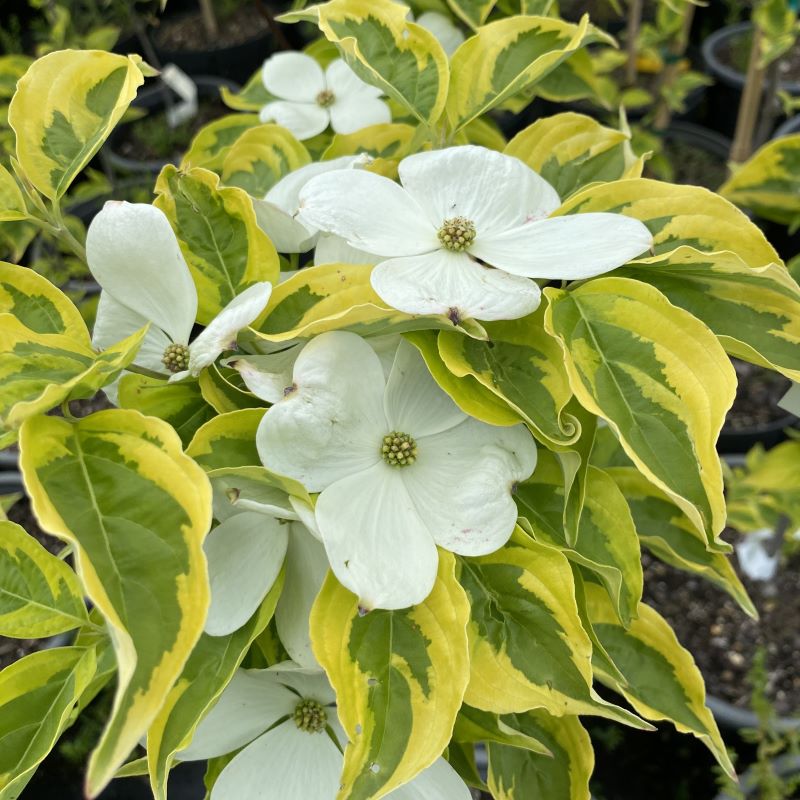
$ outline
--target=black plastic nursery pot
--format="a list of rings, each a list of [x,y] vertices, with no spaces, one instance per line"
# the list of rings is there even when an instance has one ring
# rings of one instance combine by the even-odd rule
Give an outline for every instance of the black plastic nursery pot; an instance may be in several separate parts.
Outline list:
[[[131,134],[132,127],[141,120],[135,120],[118,126],[111,134],[101,154],[115,171],[122,175],[139,174],[157,174],[165,165],[173,160],[169,157],[157,158],[132,158],[120,152],[124,139]],[[169,101],[176,103],[180,101],[176,94],[163,84],[148,87],[140,92],[132,104],[133,107],[146,110],[149,115],[156,114],[165,110]],[[240,88],[238,84],[228,79],[206,75],[195,75],[191,78],[197,86],[199,101],[214,101],[220,97],[220,92],[223,87],[235,92]]]
[[[675,172],[672,181],[676,183],[700,185],[715,191],[725,179],[727,171],[727,162],[731,144],[728,138],[713,130],[695,123],[681,120],[674,120],[662,135],[664,146],[664,154],[669,158]]]
[[[702,55],[706,70],[715,79],[715,84],[708,88],[707,95],[708,102],[707,117],[708,124],[726,135],[732,136],[735,128],[739,105],[745,82],[745,74],[750,47],[751,22],[744,22],[725,27],[715,32],[704,41],[702,47]],[[800,95],[800,80],[779,80],[778,90],[794,95]]]
[[[266,18],[253,6],[248,15],[249,28],[247,37],[242,41],[226,43],[226,30],[231,27],[223,20],[219,21],[221,45],[209,47],[202,45],[206,38],[201,15],[196,9],[161,19],[159,27],[151,30],[150,36],[157,59],[162,66],[171,62],[191,76],[213,74],[241,83],[245,82],[277,48]]]

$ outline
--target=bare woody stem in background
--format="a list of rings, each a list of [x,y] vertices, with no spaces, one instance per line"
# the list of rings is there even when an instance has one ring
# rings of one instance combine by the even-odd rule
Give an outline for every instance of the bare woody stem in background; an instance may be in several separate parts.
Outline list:
[[[216,16],[213,7],[213,0],[199,0],[203,23],[208,39],[213,41],[218,35],[219,28]]]
[[[658,85],[659,100],[656,115],[654,121],[654,128],[659,131],[667,128],[671,122],[672,112],[667,101],[661,93],[664,88],[669,86],[677,79],[680,69],[680,64],[688,45],[691,28],[694,19],[695,7],[693,3],[687,3],[684,13],[681,29],[679,33],[670,44],[669,51],[670,61],[664,67]]]
[[[637,76],[637,42],[643,11],[643,0],[629,0],[627,23],[626,40],[627,61],[625,71],[625,81],[628,86],[635,84]]]
[[[761,105],[765,80],[765,71],[763,67],[759,66],[762,35],[758,26],[754,26],[752,42],[744,88],[739,108],[734,138],[730,154],[730,161],[736,164],[744,162],[752,154],[755,129]]]

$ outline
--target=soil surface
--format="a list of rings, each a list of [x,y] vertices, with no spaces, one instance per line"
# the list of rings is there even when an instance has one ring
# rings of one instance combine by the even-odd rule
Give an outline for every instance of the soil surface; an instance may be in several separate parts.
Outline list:
[[[739,432],[754,429],[786,418],[787,412],[780,408],[777,404],[790,387],[790,381],[780,374],[732,357],[733,366],[736,372],[738,385],[733,405],[726,418],[723,432]]]
[[[670,182],[681,184],[702,186],[715,192],[727,178],[727,168],[725,159],[678,138],[664,138],[662,154],[672,166],[673,172]],[[646,165],[645,170],[645,177],[657,177],[649,174]]]
[[[750,31],[745,31],[739,35],[730,37],[717,48],[716,55],[721,63],[736,70],[744,75],[746,73],[752,40],[752,35]],[[796,42],[791,49],[778,60],[778,72],[780,80],[786,82],[800,82],[800,42]]]
[[[799,556],[781,565],[774,582],[753,582],[741,574],[735,554],[731,559],[760,615],[759,622],[749,618],[728,595],[707,581],[671,567],[644,553],[644,600],[658,610],[674,628],[679,640],[692,654],[705,679],[708,693],[741,708],[749,708],[751,689],[747,676],[759,647],[765,648],[768,677],[765,693],[781,716],[800,716],[800,562]],[[728,528],[722,537],[733,543],[738,535]]]
[[[255,5],[242,5],[227,17],[218,16],[218,34],[212,37],[209,36],[203,23],[202,14],[198,11],[163,21],[154,36],[157,46],[163,50],[196,52],[211,49],[220,49],[240,44],[256,38],[269,31],[268,21]]]
[[[113,143],[113,149],[120,156],[136,161],[163,160],[179,162],[194,135],[206,124],[224,115],[230,111],[219,98],[207,98],[198,100],[198,113],[191,119],[174,128],[170,128],[167,123],[166,114],[162,111],[157,111],[121,127]]]

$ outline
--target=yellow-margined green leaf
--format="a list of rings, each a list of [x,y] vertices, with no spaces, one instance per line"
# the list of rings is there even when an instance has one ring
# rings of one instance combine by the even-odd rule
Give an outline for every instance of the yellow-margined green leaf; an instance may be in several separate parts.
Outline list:
[[[543,329],[543,307],[538,311],[521,319],[503,322],[485,323],[488,341],[480,341],[453,331],[442,331],[439,335],[438,346],[441,359],[456,377],[472,376],[483,386],[507,403],[531,429],[539,439],[557,446],[569,445],[580,436],[580,424],[564,409],[573,395],[558,343]]]
[[[283,570],[251,619],[235,632],[225,636],[213,637],[204,633],[193,650],[183,671],[149,730],[147,738],[147,759],[152,790],[156,800],[167,800],[167,777],[179,750],[188,745],[199,723],[212,706],[233,676],[256,637],[265,629],[272,617],[283,587],[284,575]]]
[[[76,702],[94,675],[96,663],[94,648],[67,647],[34,652],[0,671],[0,800],[16,800],[43,759],[50,751],[68,724]]]
[[[497,0],[447,0],[448,4],[454,13],[465,23],[473,29],[483,24],[496,4]]]
[[[509,727],[529,736],[534,736],[550,749],[552,756],[548,757],[528,750],[492,742],[488,743],[489,765],[488,779],[492,795],[497,800],[590,800],[589,780],[594,767],[594,756],[589,735],[576,716],[555,717],[542,710],[502,717]]]
[[[545,744],[534,736],[525,733],[507,723],[502,716],[493,713],[480,710],[463,704],[455,723],[453,738],[461,743],[494,742],[530,750],[541,755],[552,756],[552,753]]]
[[[38,334],[63,334],[78,342],[89,345],[90,337],[85,323],[80,313],[66,295],[44,277],[30,269],[0,261],[0,314],[10,314],[17,318],[25,327]]]
[[[200,427],[185,450],[205,471],[243,466],[260,466],[261,462],[255,443],[256,432],[266,409],[245,409],[222,414],[213,418]]]
[[[554,459],[545,455],[531,480],[519,485],[515,497],[521,513],[528,521],[537,540],[560,550],[572,561],[595,573],[607,590],[620,620],[626,625],[635,617],[642,594],[643,580],[639,542],[634,522],[624,496],[613,480],[600,469],[588,466],[584,504],[580,518],[576,540],[571,546],[568,542],[563,522],[564,499],[563,479],[558,468],[553,469],[547,462]]]
[[[704,577],[731,595],[747,614],[756,617],[756,612],[746,590],[724,553],[708,551],[704,537],[698,532],[685,515],[668,497],[633,468],[625,467],[612,467],[605,470],[621,489],[629,506],[640,539],[643,545],[660,559],[678,568]]]
[[[188,444],[200,426],[214,417],[217,413],[205,400],[196,381],[187,380],[176,383],[169,383],[164,379],[130,373],[122,376],[118,387],[119,407],[136,410],[147,416],[154,416],[167,422],[175,429],[184,445]]]
[[[647,478],[668,493],[715,549],[720,549],[717,539],[725,524],[725,512],[721,469],[715,443],[735,393],[736,380],[731,363],[715,336],[701,321],[671,303],[655,288],[629,278],[598,278],[570,291],[545,289],[549,302],[545,322],[548,331],[561,341],[573,391],[586,409],[606,420],[616,433],[626,453]]]
[[[453,329],[453,323],[446,317],[420,317],[408,315],[387,306],[377,295],[370,284],[371,265],[348,265],[332,263],[303,269],[274,288],[265,313],[254,324],[257,336],[271,342],[283,342],[298,338],[307,338],[326,331],[345,329],[363,336],[393,333],[424,329]],[[472,336],[486,338],[485,330],[476,322],[466,319],[460,329]]]
[[[336,134],[323,154],[322,160],[328,160],[343,156],[366,153],[375,158],[400,159],[409,153],[409,146],[416,131],[414,127],[403,123],[385,123],[369,126],[349,134]]]
[[[781,261],[761,231],[747,216],[726,200],[702,187],[687,185],[677,185],[641,178],[635,178],[589,186],[570,197],[555,214],[561,215],[582,212],[615,212],[638,219],[646,225],[654,237],[654,255],[668,254],[683,244],[705,252],[728,250],[735,252],[752,268]]]
[[[45,530],[74,545],[77,571],[89,598],[101,612],[112,632],[118,667],[118,682],[113,708],[104,731],[90,758],[87,780],[88,794],[94,797],[105,787],[157,715],[203,630],[210,596],[202,543],[211,523],[211,488],[203,470],[182,451],[179,436],[164,422],[132,411],[116,409],[97,413],[74,422],[41,416],[26,420],[20,435],[21,467],[36,516]]]
[[[644,604],[640,606],[638,617],[627,630],[619,624],[607,595],[601,587],[587,583],[585,587],[593,627],[614,662],[626,679],[624,686],[607,676],[595,665],[603,680],[625,697],[642,716],[655,721],[670,720],[679,732],[695,734],[709,748],[719,763],[729,775],[734,776],[734,770],[712,714],[705,705],[705,689],[702,677],[690,653],[681,646],[669,625],[655,610]]]
[[[775,263],[752,268],[731,252],[703,253],[689,247],[681,247],[669,256],[644,259],[629,267],[620,270],[617,274],[636,278],[656,286],[674,304],[689,311],[712,329],[730,354],[777,371],[796,381],[800,380],[800,287],[783,266]]]
[[[613,181],[629,177],[638,177],[641,170],[641,160],[635,157],[630,146],[630,135],[604,126],[590,117],[571,112],[567,112],[538,120],[515,136],[507,145],[505,153],[520,159],[550,182],[563,200],[590,183]]]
[[[719,190],[720,194],[732,202],[750,209],[758,216],[789,226],[793,231],[800,223],[800,133],[775,139],[763,146],[747,161],[736,169],[731,177]]]
[[[28,218],[25,201],[21,189],[12,175],[1,163],[0,166],[0,221],[4,222],[24,220]]]
[[[583,99],[589,99],[606,108],[610,108],[611,104],[606,95],[607,78],[597,70],[597,57],[587,50],[578,50],[546,75],[529,91],[534,95],[555,103],[565,103]]]
[[[218,414],[223,414],[233,411],[248,408],[265,407],[267,404],[247,389],[239,373],[231,368],[213,364],[202,372],[198,379],[198,385],[203,398]]]
[[[64,50],[51,53],[35,61],[21,79],[9,108],[9,123],[16,133],[18,160],[27,178],[46,198],[55,199],[63,195],[72,181],[99,149],[132,101],[144,79],[138,56],[127,57],[98,50]]]
[[[18,525],[11,522],[0,522],[0,635],[16,638],[34,638],[47,637],[79,627],[88,621],[79,581],[69,565],[50,553],[33,537]]]
[[[221,96],[224,103],[231,109],[248,112],[258,111],[266,104],[274,99],[266,89],[263,83],[261,66],[259,67],[248,80],[239,92],[233,92],[227,87],[222,87]]]
[[[286,129],[278,125],[263,124],[251,128],[240,135],[226,153],[222,167],[221,177],[224,184],[241,188],[254,197],[263,198],[267,191],[286,174],[309,163],[311,159],[307,149]]]
[[[338,46],[345,60],[361,79],[380,88],[423,123],[433,124],[442,115],[447,95],[449,72],[447,56],[435,36],[427,30],[406,20],[406,7],[391,0],[331,0],[327,3],[284,15],[281,20],[289,22],[304,20],[315,22],[327,39]]]
[[[507,145],[507,141],[497,125],[488,117],[475,119],[459,131],[455,139],[456,144],[468,143],[474,144],[502,152]]]
[[[35,333],[9,314],[0,314],[0,424],[8,428],[18,428],[25,419],[35,414],[48,411],[65,400],[92,397],[96,391],[114,380],[121,371],[132,362],[146,332],[145,328],[98,354],[89,345],[62,334],[41,334]]]
[[[420,352],[432,376],[437,383],[454,401],[464,412],[486,423],[501,426],[511,426],[519,423],[520,416],[508,403],[497,394],[488,389],[471,374],[458,377],[447,367],[440,354],[438,346],[438,334],[434,331],[415,331],[404,335]]]
[[[9,258],[14,261],[20,261],[28,247],[38,233],[37,227],[26,221],[0,222],[0,257]]]
[[[198,321],[205,325],[238,294],[252,284],[261,281],[277,282],[280,261],[272,243],[257,224],[251,200],[243,190],[233,187],[221,188],[216,174],[202,168],[192,168],[184,173],[169,165],[162,170],[156,184],[157,199],[155,203],[169,218],[197,288],[198,298]]]
[[[478,558],[461,559],[459,580],[470,600],[471,614],[468,630],[471,650],[470,679],[464,699],[466,703],[479,709],[504,714],[543,709],[554,715],[588,714],[602,716],[638,727],[643,725],[634,714],[601,699],[592,688],[591,641],[581,624],[576,604],[571,570],[567,559],[555,549],[535,542],[518,529],[510,543],[493,554]]]
[[[258,115],[238,113],[224,116],[214,120],[206,125],[196,134],[181,161],[180,168],[186,170],[195,167],[201,167],[218,173],[221,171],[225,156],[240,136],[260,123]]]
[[[339,800],[377,800],[415,776],[439,757],[448,743],[469,676],[469,658],[466,628],[470,608],[464,593],[455,578],[455,559],[451,554],[441,550],[437,582],[425,602],[400,611],[373,610],[365,614],[359,610],[358,598],[341,586],[330,572],[312,609],[310,626],[314,652],[336,691],[338,714],[351,743],[347,745]]]
[[[464,42],[452,56],[450,86],[447,101],[447,114],[452,129],[457,130],[482,114],[535,83],[582,46],[602,38],[599,32],[590,26],[586,15],[577,26],[552,17],[517,17],[499,20],[479,28],[476,34]]]

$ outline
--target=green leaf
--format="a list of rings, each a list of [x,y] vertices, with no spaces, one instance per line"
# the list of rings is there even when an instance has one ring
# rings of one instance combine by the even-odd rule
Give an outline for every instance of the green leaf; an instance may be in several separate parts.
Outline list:
[[[0,163],[0,222],[16,221],[28,219],[28,215],[24,198],[22,192],[12,174]]]
[[[223,101],[228,107],[237,111],[257,112],[270,101],[275,99],[265,88],[262,77],[262,69],[260,66],[248,80],[239,92],[232,92],[228,87],[222,86],[221,95]]]
[[[422,123],[433,124],[442,114],[446,98],[449,72],[447,56],[435,36],[424,28],[406,20],[406,8],[389,0],[331,0],[321,5],[312,6],[306,10],[283,15],[282,21],[290,22],[305,20],[315,22],[328,40],[336,44],[348,64],[362,80],[379,88],[405,108]]]
[[[575,442],[580,434],[580,424],[564,410],[573,395],[557,341],[545,332],[543,324],[543,308],[535,313],[524,318],[505,322],[485,323],[488,341],[479,341],[452,331],[441,331],[438,340],[439,355],[450,371],[459,378],[471,376],[508,405],[542,442],[555,446],[565,446]]]
[[[217,173],[221,172],[225,157],[235,142],[246,132],[259,124],[260,120],[257,114],[236,113],[224,116],[214,120],[201,128],[192,140],[180,163],[180,169],[187,170],[197,166]]]
[[[62,334],[36,334],[8,313],[0,316],[0,425],[17,429],[27,417],[48,411],[65,400],[91,397],[99,389],[113,381],[121,371],[133,361],[146,332],[144,328],[110,348],[98,354],[87,344]]]
[[[211,524],[211,488],[203,470],[183,453],[178,435],[164,422],[132,411],[115,409],[96,413],[75,422],[41,416],[26,420],[20,435],[21,467],[35,513],[43,529],[74,545],[78,572],[88,597],[102,613],[111,631],[120,674],[113,708],[104,731],[90,759],[87,780],[88,795],[94,797],[107,785],[159,712],[203,630],[209,599],[209,591],[202,542]]]
[[[533,86],[560,63],[581,47],[605,37],[589,25],[586,15],[577,26],[551,17],[517,16],[499,20],[479,28],[475,35],[465,41],[452,56],[450,86],[447,101],[447,115],[452,130],[458,130],[476,118],[528,87]]]
[[[563,522],[564,492],[560,470],[546,469],[547,464],[539,463],[531,481],[519,485],[515,497],[521,513],[530,522],[536,540],[560,550],[573,562],[594,572],[602,582],[608,592],[620,620],[626,626],[635,617],[642,594],[643,580],[639,542],[633,520],[624,495],[610,477],[595,467],[588,467],[584,505],[574,546],[567,543]]]
[[[26,327],[37,334],[63,334],[76,341],[90,345],[90,336],[85,323],[79,311],[65,294],[44,277],[30,269],[0,261],[0,314],[12,314]]]
[[[504,714],[543,709],[554,715],[589,714],[602,716],[639,727],[638,718],[623,709],[601,699],[592,688],[591,643],[581,624],[576,605],[571,569],[566,558],[557,550],[535,542],[518,529],[511,542],[491,555],[461,560],[459,580],[470,600],[471,614],[468,628],[471,654],[471,674],[464,701],[481,710]]]
[[[178,434],[183,444],[187,445],[202,425],[216,416],[215,410],[204,400],[197,382],[188,380],[170,384],[165,380],[132,373],[123,375],[119,383],[119,407],[136,410],[147,416],[157,417],[169,423]]]
[[[508,144],[504,152],[521,160],[550,182],[562,199],[595,182],[604,182],[639,177],[643,161],[635,157],[631,148],[629,134],[603,126],[592,118],[572,112],[566,112],[538,120],[517,134]]]
[[[547,746],[534,736],[528,735],[517,728],[507,724],[502,716],[463,705],[457,717],[453,735],[456,740],[463,743],[492,742],[530,750],[544,756],[552,757],[552,753]]]
[[[410,146],[416,130],[413,126],[402,123],[384,123],[366,127],[349,134],[335,134],[320,160],[329,160],[339,157],[349,155],[368,154],[374,158],[391,159],[399,159],[410,153]]]
[[[339,717],[349,738],[338,800],[377,800],[416,775],[439,757],[448,743],[469,676],[469,658],[466,629],[469,610],[467,600],[454,575],[455,563],[452,554],[440,551],[438,580],[426,601],[414,607],[397,611],[373,610],[365,614],[359,610],[358,598],[342,587],[330,572],[311,612],[311,637],[315,655],[325,670],[336,692]]]
[[[488,743],[489,765],[489,784],[492,795],[497,800],[538,800],[545,797],[549,800],[590,800],[589,780],[594,767],[594,755],[589,736],[576,716],[554,717],[543,711],[532,711],[502,718],[507,725],[523,734],[534,737],[546,744],[553,755],[548,757],[532,751],[492,742]]]
[[[50,553],[34,538],[16,523],[0,521],[0,635],[16,638],[36,638],[52,636],[81,626],[88,621],[79,581],[69,565]]]
[[[733,251],[751,267],[759,267],[781,260],[758,227],[744,214],[723,198],[704,188],[688,185],[677,185],[641,178],[635,178],[588,186],[570,197],[556,213],[557,215],[588,212],[608,212],[619,213],[641,220],[654,236],[654,255],[665,255],[684,245],[706,252],[725,250]]]
[[[669,494],[713,547],[720,549],[716,539],[726,523],[720,462],[716,452],[716,440],[735,393],[735,377],[731,363],[711,331],[691,314],[670,304],[656,288],[625,278],[597,278],[569,292],[545,289],[549,302],[545,324],[549,332],[561,341],[572,388],[583,407],[609,422],[626,453],[649,480]]]
[[[258,338],[271,342],[287,342],[296,338],[307,338],[329,330],[348,330],[364,336],[403,332],[424,329],[453,329],[453,323],[445,316],[419,317],[405,314],[389,307],[377,296],[370,283],[371,265],[343,265],[334,263],[302,269],[274,288],[265,312],[253,325]],[[469,335],[486,337],[485,331],[479,324],[465,320],[461,329]]]
[[[713,716],[705,705],[705,689],[702,677],[689,652],[681,646],[669,625],[655,610],[644,604],[640,606],[638,617],[627,630],[619,625],[606,593],[597,585],[585,584],[592,623],[598,636],[626,680],[624,685],[602,674],[602,669],[594,665],[604,682],[625,697],[643,717],[653,720],[669,720],[680,732],[693,734],[707,746],[724,770],[733,778],[735,773]]]
[[[213,364],[201,372],[198,381],[198,385],[203,399],[219,414],[223,414],[242,409],[266,407],[266,402],[257,397],[247,389],[241,376],[235,369]],[[250,334],[245,333],[239,335],[246,336]]]
[[[149,771],[155,800],[166,800],[168,774],[180,749],[188,745],[197,727],[227,685],[242,662],[254,640],[265,629],[272,617],[283,587],[283,571],[262,602],[258,610],[246,624],[228,636],[214,637],[203,634],[191,654],[180,677],[167,697],[161,710],[148,731],[147,744]]]
[[[759,267],[751,267],[731,252],[701,253],[691,247],[681,247],[667,257],[643,260],[616,273],[644,281],[656,287],[675,305],[685,309],[701,320],[717,335],[727,352],[743,359],[780,372],[795,381],[800,380],[800,287],[782,265],[774,263]]]
[[[756,152],[750,159],[736,169],[730,179],[720,188],[719,193],[737,205],[746,207],[758,216],[788,226],[794,231],[800,224],[800,134],[794,134],[770,141]]]
[[[69,723],[73,709],[79,697],[94,675],[96,662],[94,648],[68,647],[45,650],[33,653],[13,663],[0,673],[0,800],[16,800],[41,762],[50,751]]]
[[[731,595],[747,614],[755,618],[756,612],[746,590],[727,557],[722,553],[707,550],[705,538],[696,529],[685,515],[665,494],[648,481],[636,469],[625,467],[615,467],[606,469],[607,474],[617,483],[628,504],[640,539],[643,545],[661,560],[685,571],[704,577]]]
[[[253,197],[261,198],[285,175],[309,163],[311,159],[307,149],[289,131],[278,125],[266,124],[252,127],[237,138],[225,155],[221,173],[222,182],[229,186],[235,186],[244,190]]]
[[[127,57],[97,50],[65,50],[51,53],[35,61],[20,80],[9,108],[8,120],[16,135],[18,161],[26,176],[39,192],[53,200],[61,197],[75,178],[100,148],[133,99],[144,80],[138,55]]]
[[[472,28],[476,28],[484,23],[496,4],[497,0],[446,0],[449,6],[457,17]]]
[[[244,466],[260,466],[261,462],[255,443],[256,432],[266,409],[245,409],[222,414],[213,418],[200,427],[186,448],[187,454],[206,470]]]
[[[197,320],[205,326],[238,294],[254,283],[261,281],[277,282],[280,263],[274,246],[257,224],[251,200],[243,190],[234,187],[220,188],[218,175],[201,168],[192,168],[184,173],[170,164],[162,170],[156,184],[156,206],[166,214],[172,225],[196,286],[199,300]]]

